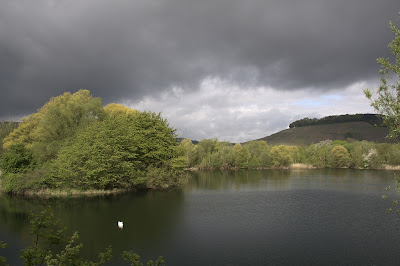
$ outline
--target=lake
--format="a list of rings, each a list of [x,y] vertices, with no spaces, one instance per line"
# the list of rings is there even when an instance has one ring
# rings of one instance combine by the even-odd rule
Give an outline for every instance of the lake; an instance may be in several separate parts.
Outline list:
[[[39,211],[46,205],[50,205],[56,215],[71,231],[79,231],[80,240],[84,245],[83,252],[88,258],[103,250],[111,243],[115,257],[124,250],[135,250],[144,260],[155,259],[160,255],[164,256],[167,265],[263,265],[267,264],[290,265],[310,265],[343,264],[382,265],[399,264],[400,222],[395,215],[386,213],[386,209],[390,207],[391,201],[382,199],[386,186],[394,184],[394,172],[386,171],[340,169],[306,170],[246,170],[227,172],[216,171],[210,172],[203,171],[193,172],[189,183],[180,191],[129,193],[125,194],[79,198],[39,199],[27,199],[2,195],[0,199],[0,239],[10,244],[0,254],[7,257],[9,265],[20,265],[19,250],[28,245],[30,240],[27,210]],[[123,264],[121,257],[116,257],[111,265]],[[125,222],[122,230],[116,225],[119,220]]]

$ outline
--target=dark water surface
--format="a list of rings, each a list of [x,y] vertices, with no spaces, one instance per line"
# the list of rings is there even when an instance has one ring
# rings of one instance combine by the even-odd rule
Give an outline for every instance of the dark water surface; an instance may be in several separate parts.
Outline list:
[[[111,265],[124,263],[118,256],[125,250],[136,250],[144,260],[155,259],[161,254],[169,265],[265,265],[269,264],[288,265],[375,265],[400,265],[400,224],[395,215],[385,213],[391,202],[381,198],[386,186],[393,185],[394,172],[365,170],[276,170],[221,172],[195,172],[188,185],[180,191],[137,193],[96,197],[45,200],[0,196],[0,239],[10,244],[0,254],[7,257],[10,265],[20,265],[19,250],[27,246],[30,240],[27,210],[41,210],[45,204],[49,204],[59,219],[72,231],[79,231],[80,241],[84,243],[83,253],[90,258],[111,244],[116,258]],[[120,230],[116,225],[119,220],[124,221],[124,229]]]

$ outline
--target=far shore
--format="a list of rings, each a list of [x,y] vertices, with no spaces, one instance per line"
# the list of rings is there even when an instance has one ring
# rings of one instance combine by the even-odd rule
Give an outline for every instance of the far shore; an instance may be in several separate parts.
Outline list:
[[[215,168],[211,169],[198,167],[185,168],[184,170],[189,171],[214,170],[241,170],[239,169],[246,170],[274,170],[303,169],[322,169],[326,168],[329,169],[333,169],[335,168],[327,167],[317,167],[309,164],[301,163],[294,163],[287,167],[268,167],[246,168],[241,168],[235,167],[227,169],[225,168]],[[385,164],[380,168],[351,168],[347,167],[337,168],[340,169],[349,169],[368,170],[383,170],[396,171],[400,171],[400,165],[391,165]]]

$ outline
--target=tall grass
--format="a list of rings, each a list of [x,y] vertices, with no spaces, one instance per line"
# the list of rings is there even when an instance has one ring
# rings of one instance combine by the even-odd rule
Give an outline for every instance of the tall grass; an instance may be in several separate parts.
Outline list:
[[[289,168],[292,169],[313,169],[318,168],[309,164],[301,163],[294,163],[290,165]]]

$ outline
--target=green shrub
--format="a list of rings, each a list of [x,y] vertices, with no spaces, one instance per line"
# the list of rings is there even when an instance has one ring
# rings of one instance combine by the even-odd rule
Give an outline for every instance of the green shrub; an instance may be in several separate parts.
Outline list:
[[[0,168],[6,173],[19,173],[26,172],[34,167],[34,162],[31,151],[25,148],[23,144],[15,144],[10,147],[9,151],[3,154],[0,159]]]
[[[16,194],[18,193],[22,193],[27,190],[39,190],[44,188],[47,186],[46,183],[48,179],[45,168],[43,168],[34,170],[30,172],[22,173],[7,173],[1,176],[1,182],[2,190],[7,193],[12,193]]]
[[[147,188],[154,189],[165,189],[178,187],[185,183],[188,178],[186,174],[181,171],[165,166],[164,167],[160,167],[148,166],[146,174],[146,182]]]

